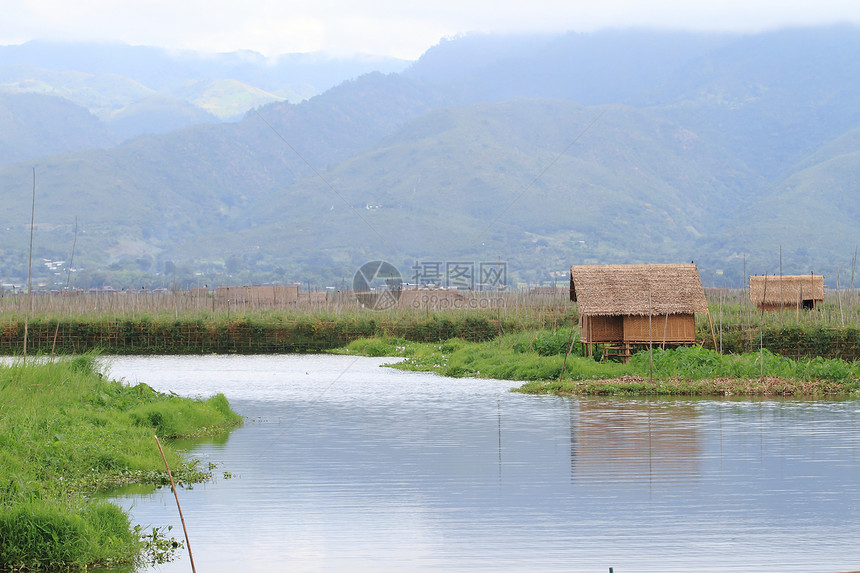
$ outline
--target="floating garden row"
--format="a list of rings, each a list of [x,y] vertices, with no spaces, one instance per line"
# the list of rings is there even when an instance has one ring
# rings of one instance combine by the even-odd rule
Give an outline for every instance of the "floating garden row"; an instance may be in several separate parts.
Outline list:
[[[325,320],[278,320],[270,321],[249,319],[217,321],[192,320],[188,321],[127,320],[86,321],[48,319],[29,323],[26,328],[27,354],[78,354],[92,350],[110,354],[192,354],[221,353],[225,354],[310,353],[341,347],[358,338],[377,336],[394,336],[416,341],[435,341],[456,338],[473,341],[490,340],[504,330],[514,330],[518,326],[513,322],[470,315],[459,320],[429,316],[424,318],[400,321],[367,319]],[[23,320],[4,323],[0,329],[0,354],[20,354],[24,352],[25,326]]]

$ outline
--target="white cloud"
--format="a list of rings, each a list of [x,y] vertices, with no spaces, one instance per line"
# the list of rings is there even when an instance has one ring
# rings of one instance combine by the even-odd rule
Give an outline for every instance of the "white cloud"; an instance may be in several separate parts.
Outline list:
[[[410,1],[382,0],[359,2],[340,0],[293,1],[261,0],[17,0],[6,4],[0,27],[0,43],[18,43],[31,39],[120,41],[128,43],[207,51],[255,50],[268,55],[322,50],[337,53],[365,52],[415,58],[443,37],[469,32],[533,32],[590,31],[608,27],[648,27],[751,31],[790,25],[811,25],[841,21],[860,23],[860,3],[855,0],[822,0],[816,3],[805,0],[606,0],[599,2],[592,0],[460,0]]]

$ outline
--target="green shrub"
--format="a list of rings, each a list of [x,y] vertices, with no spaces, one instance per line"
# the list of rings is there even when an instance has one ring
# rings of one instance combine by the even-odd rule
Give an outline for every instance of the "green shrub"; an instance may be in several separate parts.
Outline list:
[[[375,357],[392,356],[393,351],[392,344],[385,339],[381,338],[362,338],[349,343],[348,348],[350,353],[363,356]]]
[[[65,506],[43,501],[31,501],[11,507],[0,505],[0,569],[77,567],[83,569],[91,565],[132,561],[142,547],[141,541],[131,530],[128,518],[124,511],[118,507],[104,502],[89,502],[82,507]]]

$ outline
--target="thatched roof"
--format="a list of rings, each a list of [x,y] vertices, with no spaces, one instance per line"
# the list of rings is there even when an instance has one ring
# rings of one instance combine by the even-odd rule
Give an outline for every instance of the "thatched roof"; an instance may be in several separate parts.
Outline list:
[[[707,311],[708,307],[696,264],[649,264],[645,265],[575,265],[571,267],[570,284],[570,299],[578,302],[582,315],[646,315],[658,316],[670,314],[690,314]]]
[[[756,276],[750,276],[750,300],[756,304],[787,305],[795,305],[804,300],[811,300],[824,301],[824,280],[823,275],[807,274],[809,275],[788,275],[778,276],[774,275]]]

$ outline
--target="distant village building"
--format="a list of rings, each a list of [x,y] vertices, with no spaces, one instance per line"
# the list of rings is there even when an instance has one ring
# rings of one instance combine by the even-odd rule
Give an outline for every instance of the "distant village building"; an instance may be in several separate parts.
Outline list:
[[[570,268],[570,299],[579,305],[580,342],[585,345],[589,356],[593,354],[595,344],[607,345],[605,355],[614,355],[627,362],[635,345],[674,346],[696,344],[695,313],[708,313],[708,306],[696,264],[647,264],[643,265],[575,265]]]
[[[807,275],[757,276],[749,276],[749,293],[750,299],[759,309],[767,311],[776,311],[782,309],[814,309],[824,302],[824,276],[811,274]]]

